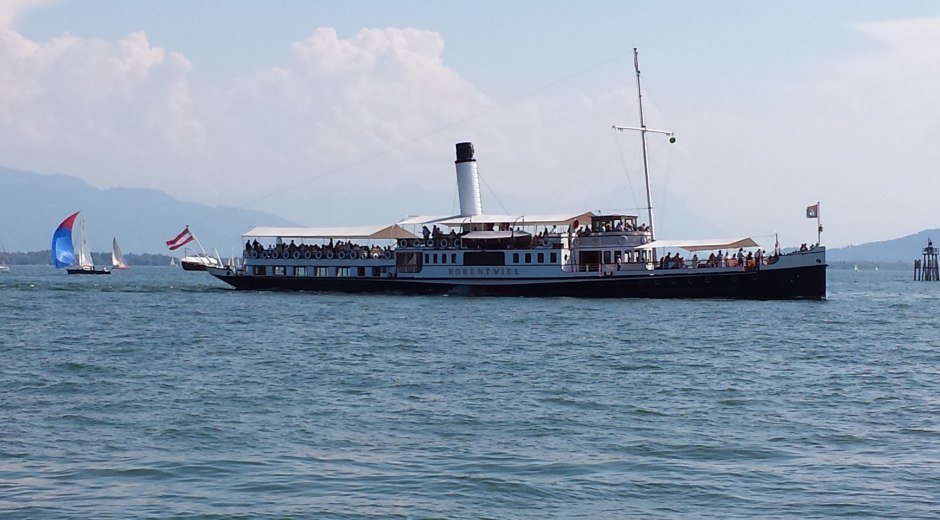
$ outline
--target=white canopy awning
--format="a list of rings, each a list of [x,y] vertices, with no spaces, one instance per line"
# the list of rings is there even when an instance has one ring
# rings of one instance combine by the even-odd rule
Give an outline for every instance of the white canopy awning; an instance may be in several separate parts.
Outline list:
[[[397,223],[401,226],[410,225],[420,225],[434,223],[446,219],[457,218],[452,216],[435,216],[420,215],[416,216],[409,216]]]
[[[576,220],[581,224],[589,223],[590,219],[594,214],[590,211],[581,213],[516,215],[508,215],[486,214],[467,216],[453,216],[434,221],[434,223],[453,227],[469,224],[495,224],[506,223],[517,226],[552,225],[567,225]]]
[[[351,227],[325,228],[285,227],[254,227],[242,235],[245,238],[276,238],[324,239],[331,238],[356,239],[415,239],[419,237],[396,225],[388,226],[373,226]]]
[[[757,247],[758,245],[754,240],[749,237],[731,239],[691,240],[657,240],[637,247],[637,249],[643,249],[647,250],[658,249],[684,249],[691,252],[706,250],[735,249],[749,247]]]
[[[462,239],[474,239],[478,240],[497,239],[522,238],[531,236],[529,233],[521,231],[475,231],[466,233],[462,237]]]

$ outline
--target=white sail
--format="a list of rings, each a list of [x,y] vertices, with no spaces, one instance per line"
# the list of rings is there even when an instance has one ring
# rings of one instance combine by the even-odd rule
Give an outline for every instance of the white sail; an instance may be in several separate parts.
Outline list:
[[[79,254],[78,262],[78,266],[83,268],[87,267],[92,269],[94,265],[89,252],[85,236],[85,223],[83,215],[81,221],[81,230]]]
[[[8,255],[2,242],[0,242],[0,272],[9,272],[10,269],[7,258]]]
[[[112,264],[114,268],[119,269],[124,269],[129,268],[124,258],[121,250],[119,246],[115,237],[113,240],[112,249]]]

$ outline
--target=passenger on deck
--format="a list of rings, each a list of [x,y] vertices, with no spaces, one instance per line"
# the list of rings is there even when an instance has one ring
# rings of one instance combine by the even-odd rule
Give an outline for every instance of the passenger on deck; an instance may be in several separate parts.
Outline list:
[[[425,241],[426,241],[430,238],[431,232],[429,228],[425,225],[426,226],[422,226],[422,234]]]
[[[724,258],[723,253],[720,249],[716,257],[716,267],[721,267],[723,266]]]
[[[689,267],[696,268],[697,268],[699,263],[699,259],[695,253],[694,253],[692,258],[691,259],[691,266]]]
[[[746,265],[745,264],[745,255],[743,251],[743,248],[739,248],[739,250],[736,256],[737,262],[738,267]]]

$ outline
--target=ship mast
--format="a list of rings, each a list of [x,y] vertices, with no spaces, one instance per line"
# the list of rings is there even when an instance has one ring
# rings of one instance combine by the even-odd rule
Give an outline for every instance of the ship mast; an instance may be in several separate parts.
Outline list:
[[[647,140],[646,136],[647,130],[645,123],[643,111],[642,96],[640,81],[640,72],[638,62],[638,53],[637,48],[634,48],[634,62],[636,74],[638,98],[640,129],[642,144],[642,152],[648,211],[649,224],[650,230],[650,241],[655,240],[653,218],[653,208],[648,163],[648,159]]]
[[[640,127],[612,126],[616,130],[635,130],[641,132],[643,165],[647,200],[648,217],[650,237],[650,241],[655,240],[654,230],[653,207],[648,162],[647,132],[658,133],[668,135],[670,144],[675,142],[674,132],[665,130],[648,129],[645,124],[643,109],[640,73],[638,62],[638,50],[634,47],[634,65],[636,73]]]

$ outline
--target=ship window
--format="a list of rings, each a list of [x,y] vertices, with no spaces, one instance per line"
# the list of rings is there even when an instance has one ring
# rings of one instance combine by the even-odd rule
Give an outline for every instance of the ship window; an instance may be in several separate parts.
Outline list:
[[[513,253],[512,262],[513,263],[519,263],[519,253]]]
[[[426,253],[424,255],[424,263],[426,264],[430,263],[430,254]]]
[[[327,267],[316,267],[315,270],[315,276],[320,277],[324,277],[329,276],[328,269]]]
[[[366,276],[365,275],[365,267],[357,267],[357,276],[362,277]]]
[[[557,253],[553,252],[551,253],[550,254],[550,263],[557,263]]]
[[[528,264],[532,262],[532,257],[531,253],[525,253],[525,263]]]
[[[544,253],[540,253],[537,253],[537,263],[544,263]]]
[[[441,254],[441,262],[444,264],[448,263],[447,262],[447,254]]]
[[[384,268],[376,267],[372,267],[372,272],[371,276],[373,277],[377,277],[381,276],[381,274]]]
[[[603,253],[604,263],[607,264],[611,263],[611,252],[609,251],[604,251]]]
[[[456,264],[457,262],[457,254],[455,253],[454,252],[451,256],[451,263]]]
[[[337,267],[336,274],[337,277],[349,277],[350,275],[350,268],[348,267]]]
[[[265,271],[265,266],[253,266],[253,274],[256,275],[262,276],[266,274]]]
[[[464,254],[464,265],[471,266],[501,266],[505,265],[505,256],[503,252],[497,251],[469,251]]]
[[[438,262],[438,254],[434,253],[436,254],[433,254],[433,262],[431,263],[437,264]]]
[[[285,266],[274,266],[274,275],[277,276],[283,276],[286,274],[286,270]]]
[[[306,267],[295,267],[294,274],[295,276],[302,277],[307,275],[306,272]]]
[[[422,257],[422,253],[398,253],[396,256],[396,266],[399,273],[413,273],[420,272],[423,265],[421,261]]]

